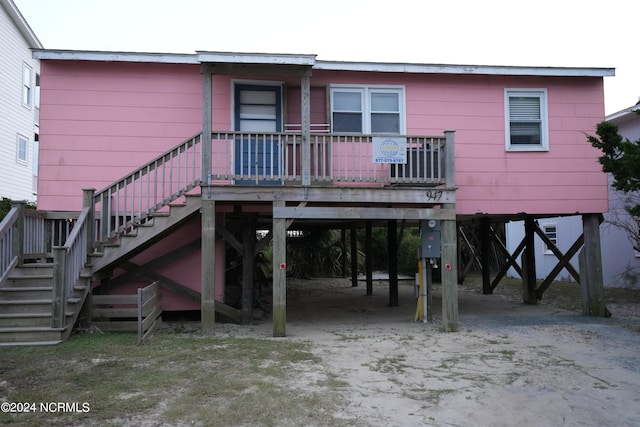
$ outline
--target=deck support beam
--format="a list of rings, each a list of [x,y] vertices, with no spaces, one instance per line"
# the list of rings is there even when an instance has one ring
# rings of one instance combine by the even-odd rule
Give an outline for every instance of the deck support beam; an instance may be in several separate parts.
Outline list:
[[[273,224],[273,287],[272,315],[273,323],[273,337],[282,337],[286,336],[286,224],[287,220],[284,218],[279,218],[273,217]],[[284,207],[285,202],[278,200],[273,202],[274,209],[278,207]]]
[[[605,306],[603,285],[602,260],[599,228],[600,224],[600,214],[585,214],[582,216],[583,224],[584,246],[579,256],[580,264],[581,290],[583,310],[583,314],[596,317],[609,317],[611,314]]]
[[[483,294],[487,295],[493,293],[493,289],[491,285],[490,257],[491,243],[491,220],[487,217],[480,218],[481,261],[482,267],[482,284]]]
[[[442,312],[442,327],[445,332],[456,332],[458,329],[458,291],[457,286],[458,272],[457,241],[457,225],[455,215],[455,203],[444,203],[442,207],[453,212],[453,219],[443,219],[441,222],[441,250]],[[447,188],[455,188],[455,158],[454,141],[455,131],[445,131],[446,142],[445,149],[446,156],[445,161],[446,184]]]
[[[399,302],[398,287],[398,261],[397,220],[392,219],[387,221],[388,237],[388,252],[389,256],[388,260],[389,288],[389,306],[393,307],[398,306]]]
[[[366,295],[369,296],[373,295],[373,267],[372,244],[372,222],[367,220],[365,227],[365,260],[366,282]]]
[[[201,275],[202,279],[201,308],[201,325],[202,333],[206,335],[213,335],[215,331],[215,257],[216,240],[215,201],[203,199],[201,210],[202,231],[201,244]]]
[[[255,214],[249,214],[243,228],[242,261],[242,324],[250,324],[253,319],[253,295],[255,279],[255,260],[254,253],[255,251],[256,237],[255,229],[256,225],[256,219]]]
[[[357,240],[357,227],[354,223],[351,228],[350,232],[351,260],[351,273],[352,287],[358,287],[358,263]]]
[[[535,256],[535,230],[536,226],[534,218],[530,217],[527,217],[524,224],[525,228],[525,246],[522,257],[522,271],[523,301],[524,303],[533,305],[537,304],[537,282]]]

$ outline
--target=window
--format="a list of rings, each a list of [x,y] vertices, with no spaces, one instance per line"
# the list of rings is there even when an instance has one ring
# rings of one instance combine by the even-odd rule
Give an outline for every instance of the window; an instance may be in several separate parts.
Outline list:
[[[27,164],[28,139],[22,135],[18,135],[17,138],[16,155],[16,159],[18,163]]]
[[[398,88],[369,86],[333,86],[331,90],[331,107],[332,131],[338,133],[385,134],[405,134],[404,99],[404,88]]]
[[[543,225],[542,230],[545,235],[553,244],[556,248],[558,243],[557,232],[557,224],[549,224],[547,225]],[[553,254],[552,250],[545,244],[544,247],[544,254]]]
[[[32,104],[32,69],[28,65],[24,64],[23,67],[23,76],[22,97],[22,101],[23,105],[30,108]]]
[[[505,89],[505,121],[506,147],[507,151],[548,151],[548,131],[547,102],[546,89],[536,89],[532,90],[522,89]]]

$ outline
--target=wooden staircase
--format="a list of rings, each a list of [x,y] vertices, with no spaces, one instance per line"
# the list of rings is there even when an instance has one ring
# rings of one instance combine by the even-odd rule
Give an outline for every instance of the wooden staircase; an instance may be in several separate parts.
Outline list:
[[[65,313],[65,327],[52,327],[53,288],[53,263],[34,263],[15,267],[8,275],[6,283],[0,289],[0,345],[37,345],[56,344],[68,338],[73,328],[89,288],[89,274],[84,274],[74,288],[73,294],[67,301]]]
[[[83,190],[83,209],[78,217],[55,218],[59,221],[55,226],[45,211],[27,215],[22,205],[15,206],[0,224],[0,345],[18,345],[55,344],[67,339],[73,330],[90,290],[92,280],[102,272],[114,269],[120,263],[125,262],[160,240],[199,212],[202,204],[198,177],[196,173],[200,135],[197,134],[97,193],[92,190]]]
[[[173,231],[184,222],[200,211],[201,205],[201,197],[199,192],[186,194],[167,205],[165,209],[151,214],[149,219],[127,230],[107,244],[103,244],[100,252],[91,253],[91,271],[94,275],[106,269],[112,268],[120,262],[130,259]]]

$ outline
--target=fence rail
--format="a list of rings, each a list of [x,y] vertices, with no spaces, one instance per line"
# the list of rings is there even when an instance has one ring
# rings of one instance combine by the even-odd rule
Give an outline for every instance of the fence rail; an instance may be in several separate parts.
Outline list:
[[[138,331],[138,344],[142,343],[152,336],[160,325],[162,312],[160,287],[157,281],[145,287],[137,289],[137,294],[115,295],[93,295],[92,300],[92,313],[93,323],[103,331],[120,331],[129,332]]]

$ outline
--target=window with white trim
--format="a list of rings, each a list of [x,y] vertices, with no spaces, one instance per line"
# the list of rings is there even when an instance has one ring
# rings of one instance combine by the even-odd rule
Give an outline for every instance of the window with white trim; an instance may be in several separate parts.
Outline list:
[[[505,89],[505,125],[506,147],[507,151],[549,151],[548,133],[547,93],[546,89]]]
[[[17,137],[16,150],[16,162],[23,164],[27,164],[28,143],[28,139],[18,133]]]
[[[404,88],[398,87],[372,86],[344,86],[339,85],[331,87],[331,128],[334,133],[384,134],[405,134],[404,94]]]
[[[28,65],[24,64],[23,65],[22,93],[22,102],[25,107],[31,108],[32,102],[32,84],[33,86],[32,77],[32,69]]]
[[[557,247],[558,241],[558,235],[557,224],[548,224],[542,226],[542,230],[545,236]],[[552,250],[548,247],[546,243],[544,245],[544,254],[553,254]]]

